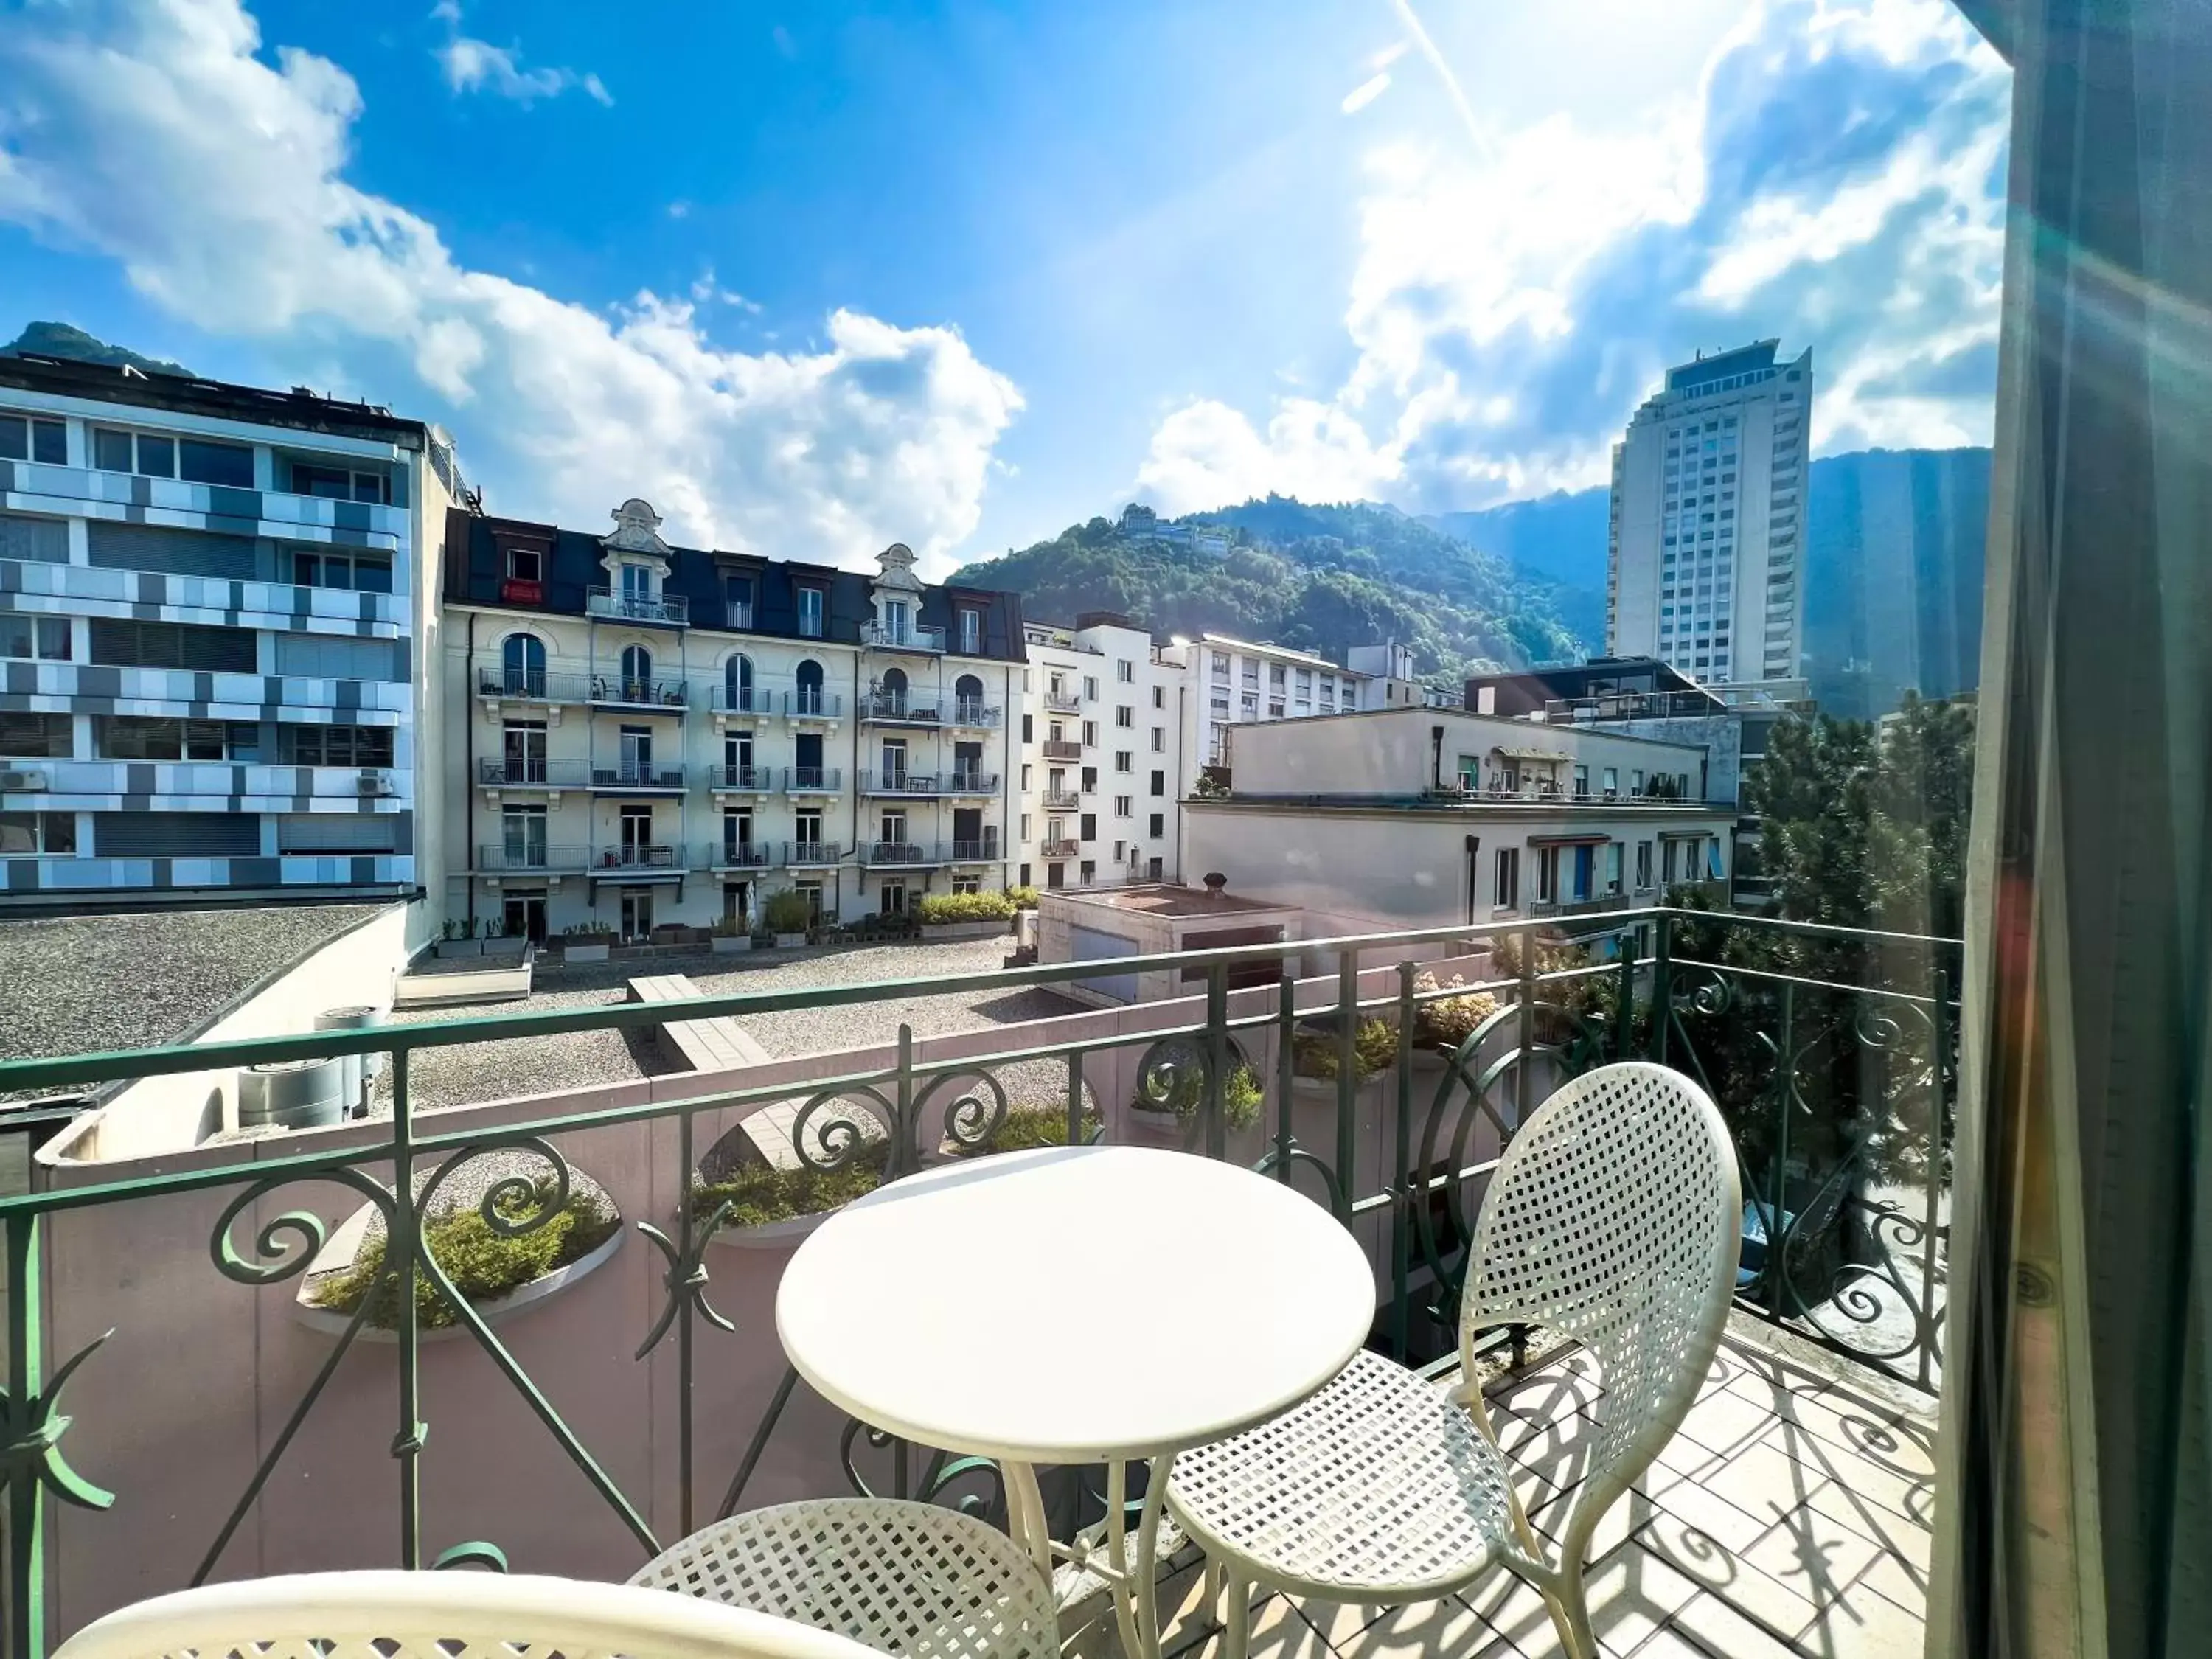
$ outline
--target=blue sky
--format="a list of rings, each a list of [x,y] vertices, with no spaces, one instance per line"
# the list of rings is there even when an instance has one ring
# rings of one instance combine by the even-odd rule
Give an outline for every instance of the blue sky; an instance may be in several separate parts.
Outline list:
[[[291,0],[0,0],[0,329],[53,317],[224,378],[337,388],[447,425],[492,509],[592,527],[626,495],[650,497],[687,538],[791,556],[857,560],[896,537],[936,565],[1026,542],[1136,495],[1183,511],[1268,489],[1444,511],[1603,481],[1607,446],[1668,361],[1765,334],[1817,349],[1819,447],[1986,441],[1993,369],[2008,76],[1941,0],[1597,0],[1064,5],[461,4],[347,6]]]

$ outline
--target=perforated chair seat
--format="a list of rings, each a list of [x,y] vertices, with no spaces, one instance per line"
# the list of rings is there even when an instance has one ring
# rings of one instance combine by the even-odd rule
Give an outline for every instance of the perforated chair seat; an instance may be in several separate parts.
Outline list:
[[[1058,1659],[1059,1635],[1048,1583],[1005,1533],[940,1506],[909,1501],[852,1498],[799,1502],[753,1510],[708,1526],[672,1547],[633,1577],[631,1584],[665,1589],[797,1621],[905,1659]]]
[[[1387,1359],[1364,1351],[1325,1389],[1297,1408],[1242,1434],[1176,1458],[1165,1501],[1179,1524],[1212,1555],[1232,1556],[1267,1582],[1300,1593],[1340,1601],[1425,1599],[1464,1583],[1483,1572],[1512,1541],[1506,1468],[1468,1413],[1441,1389]]]

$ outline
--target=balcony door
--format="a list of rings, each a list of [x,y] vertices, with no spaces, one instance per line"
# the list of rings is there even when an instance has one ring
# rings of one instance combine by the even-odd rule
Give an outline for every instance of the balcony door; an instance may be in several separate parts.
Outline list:
[[[753,819],[750,811],[729,811],[723,815],[723,842],[726,864],[740,866],[747,863],[753,842]]]
[[[624,865],[639,865],[647,861],[653,840],[653,808],[632,805],[622,808],[619,829],[622,859]]]
[[[891,847],[903,847],[908,842],[908,816],[903,809],[885,810],[881,816],[881,842]]]
[[[624,942],[643,942],[648,939],[653,925],[653,895],[651,887],[623,889],[621,898],[621,933]]]
[[[651,731],[649,727],[624,726],[619,732],[619,750],[621,769],[625,778],[641,784],[649,781],[653,762]]]
[[[641,565],[624,565],[621,570],[620,590],[626,611],[631,615],[644,614],[654,599],[652,572]]]
[[[882,781],[888,787],[904,787],[908,775],[908,743],[902,738],[884,738],[882,743],[880,750]]]
[[[963,742],[955,744],[954,758],[955,773],[964,787],[976,787],[982,773],[982,744],[973,742]]]
[[[799,733],[793,740],[795,775],[795,782],[802,787],[821,787],[827,782],[823,774],[823,739],[818,732]]]
[[[631,646],[624,649],[621,656],[622,700],[641,704],[653,701],[650,684],[653,673],[653,659],[650,652],[643,647]]]
[[[542,784],[547,781],[546,761],[547,729],[543,722],[506,722],[503,733],[505,779],[509,782]]]
[[[503,900],[502,930],[508,938],[524,937],[535,945],[544,945],[547,938],[545,897],[541,894],[520,895],[509,893]]]
[[[821,857],[823,814],[817,811],[801,811],[796,813],[794,822],[795,854],[816,862]]]
[[[793,714],[818,716],[823,713],[823,670],[819,663],[810,659],[800,662],[795,672],[795,696]],[[817,625],[812,631],[818,635],[819,630],[817,611]],[[802,595],[814,590],[801,590]]]
[[[542,808],[510,808],[502,812],[503,859],[508,867],[544,868],[547,860],[547,816]]]
[[[886,599],[883,605],[884,632],[889,642],[902,645],[908,642],[911,635],[911,606],[903,600]]]
[[[750,732],[728,734],[725,739],[725,765],[727,771],[727,781],[734,786],[749,787],[754,763],[754,737]]]
[[[509,635],[501,646],[502,682],[504,692],[513,696],[544,696],[546,687],[546,653],[543,641],[528,634]]]
[[[969,858],[983,856],[985,839],[982,810],[976,808],[958,808],[953,811],[953,838],[959,851]]]

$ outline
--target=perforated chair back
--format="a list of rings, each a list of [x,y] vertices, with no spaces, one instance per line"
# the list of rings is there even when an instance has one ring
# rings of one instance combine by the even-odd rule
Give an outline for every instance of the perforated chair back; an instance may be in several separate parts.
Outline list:
[[[793,1502],[750,1511],[710,1525],[672,1547],[634,1575],[631,1583],[673,1589],[801,1621],[903,1659],[1059,1659],[1060,1640],[1051,1584],[1005,1533],[942,1506],[908,1500],[848,1498]]]
[[[874,1659],[869,1650],[835,1634],[752,1611],[632,1587],[550,1577],[467,1571],[363,1571],[287,1576],[205,1586],[134,1604],[94,1621],[63,1644],[53,1659],[519,1659],[550,1654],[576,1659]]]
[[[1688,1077],[1656,1064],[1629,1062],[1605,1066],[1572,1080],[1551,1096],[1514,1135],[1492,1180],[1478,1218],[1462,1318],[1463,1359],[1478,1332],[1510,1322],[1546,1325],[1577,1339],[1597,1356],[1604,1392],[1587,1469],[1562,1548],[1578,1552],[1601,1514],[1675,1432],[1709,1370],[1735,1285],[1741,1215],[1741,1185],[1733,1147],[1717,1106]]]

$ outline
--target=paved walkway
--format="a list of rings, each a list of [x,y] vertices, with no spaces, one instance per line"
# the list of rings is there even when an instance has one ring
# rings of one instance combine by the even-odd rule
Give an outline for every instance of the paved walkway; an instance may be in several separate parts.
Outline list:
[[[1935,1405],[1779,1357],[1741,1316],[1682,1431],[1633,1492],[1613,1507],[1595,1537],[1589,1578],[1595,1631],[1609,1659],[1920,1659],[1929,1556]],[[1466,1595],[1387,1611],[1272,1597],[1253,1614],[1252,1659],[1555,1659],[1562,1652],[1540,1597],[1503,1572]],[[1589,1357],[1573,1352],[1498,1394],[1499,1436],[1540,1531],[1562,1523],[1603,1398]],[[1188,1565],[1164,1586],[1163,1607],[1176,1608],[1164,1645],[1210,1659],[1219,1637],[1207,1632],[1200,1570]],[[1078,1650],[1111,1655],[1110,1630],[1077,1630]]]

